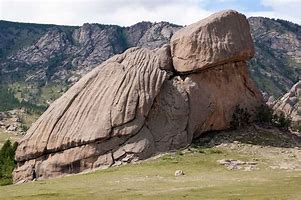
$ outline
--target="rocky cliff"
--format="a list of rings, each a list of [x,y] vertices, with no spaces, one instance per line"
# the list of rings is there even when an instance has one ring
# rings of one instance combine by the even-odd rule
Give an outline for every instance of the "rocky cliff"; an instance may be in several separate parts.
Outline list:
[[[64,93],[67,89],[88,72],[113,55],[124,52],[128,48],[136,46],[154,49],[168,43],[171,37],[180,27],[166,22],[154,23],[142,22],[129,27],[121,27],[112,25],[86,24],[80,27],[49,25],[29,24],[0,21],[0,85],[11,90],[19,100],[29,101],[34,104],[48,105]],[[260,89],[268,95],[278,97],[283,95],[297,82],[300,75],[301,51],[301,29],[298,25],[282,20],[277,20],[259,17],[253,17],[249,20],[256,51],[255,57],[249,62],[251,75]]]
[[[281,112],[287,117],[289,117],[292,121],[292,128],[297,128],[300,132],[301,128],[301,100],[301,81],[300,81],[294,85],[287,93],[280,98],[275,101],[269,102],[275,111],[276,112],[280,113]]]
[[[48,105],[64,93],[67,89],[95,67],[112,56],[116,54],[124,52],[127,48],[138,46],[153,49],[161,46],[169,41],[174,32],[180,28],[179,26],[164,22],[156,23],[142,22],[129,27],[121,27],[113,25],[89,24],[85,24],[80,27],[61,26],[53,25],[25,24],[0,21],[0,87],[8,88],[21,101],[29,102],[38,105]]]
[[[231,10],[218,13],[196,23],[188,26],[175,33],[171,39],[170,45],[165,45],[158,49],[130,48],[122,54],[116,55],[104,62],[82,78],[61,97],[55,101],[29,130],[26,135],[20,142],[16,153],[17,167],[14,171],[14,182],[33,180],[34,178],[41,179],[82,172],[147,158],[160,152],[183,148],[190,144],[193,138],[198,136],[205,132],[229,128],[234,110],[237,105],[247,109],[251,114],[262,102],[261,94],[249,78],[246,61],[254,55],[254,49],[247,20],[244,15]]]
[[[55,82],[62,82],[73,83],[96,66],[116,54],[124,52],[128,48],[137,46],[152,49],[159,47],[168,42],[175,31],[179,29],[179,26],[164,22],[156,23],[142,22],[129,27],[121,27],[112,25],[86,24],[80,27],[74,27],[50,25],[44,25],[24,24],[20,27],[8,22],[0,21],[0,26],[4,30],[0,34],[0,41],[4,43],[0,47],[7,51],[2,53],[1,72],[12,79],[12,76],[25,75],[22,80],[28,82],[38,82],[45,84]],[[23,47],[17,49],[14,45]],[[33,38],[27,38],[31,36],[37,36]]]
[[[262,91],[274,96],[275,97],[279,97],[283,95],[299,80],[301,73],[301,26],[282,20],[277,20],[260,17],[251,17],[249,19],[252,35],[255,45],[256,53],[254,58],[250,62],[250,70],[252,78],[255,80],[258,86]]]

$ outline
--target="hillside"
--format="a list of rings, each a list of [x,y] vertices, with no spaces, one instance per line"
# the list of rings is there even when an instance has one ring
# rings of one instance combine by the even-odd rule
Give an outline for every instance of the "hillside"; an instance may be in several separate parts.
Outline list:
[[[251,68],[250,66],[251,75],[261,89],[271,95],[278,97],[286,92],[299,80],[301,73],[301,26],[282,20],[277,20],[259,17],[251,17],[249,21],[253,38],[255,44],[256,52],[255,58],[250,62]]]
[[[1,85],[9,89],[21,100],[25,100],[33,103],[46,105],[58,97],[70,86],[94,67],[116,54],[120,53],[133,46],[146,47],[152,49],[160,47],[169,40],[172,34],[179,29],[179,26],[164,22],[156,23],[142,22],[129,27],[121,27],[113,25],[89,24],[85,24],[80,27],[50,25],[28,24],[0,21],[0,26],[1,30],[0,35],[1,59],[1,66],[0,75]]]
[[[300,176],[301,165],[300,161],[301,157],[300,144],[292,139],[290,134],[274,129],[267,129],[256,126],[252,126],[239,130],[230,132],[210,133],[211,137],[203,137],[198,140],[188,149],[158,156],[154,159],[138,162],[134,165],[116,166],[112,168],[91,173],[72,176],[43,181],[38,181],[25,184],[5,186],[0,187],[0,200],[17,199],[27,200],[44,199],[117,199],[215,199],[236,199],[253,200],[270,199],[279,200],[284,199],[297,200],[300,196],[301,187]],[[228,166],[221,165],[223,159],[237,160]],[[176,177],[174,174],[176,170],[183,170],[185,175]]]
[[[120,53],[130,47],[136,46],[154,49],[168,42],[171,37],[180,27],[176,25],[165,22],[156,23],[142,22],[129,27],[122,27],[114,25],[88,24],[79,27],[73,26],[63,26],[19,23],[4,21],[0,21],[0,67],[0,85],[5,89],[10,89],[18,99],[28,101],[34,104],[47,105],[60,96],[75,82],[94,67],[113,55]],[[301,53],[301,26],[285,21],[252,16],[249,20],[256,49],[256,57],[251,61],[250,73],[261,90],[277,97],[284,94],[298,79],[300,73]]]

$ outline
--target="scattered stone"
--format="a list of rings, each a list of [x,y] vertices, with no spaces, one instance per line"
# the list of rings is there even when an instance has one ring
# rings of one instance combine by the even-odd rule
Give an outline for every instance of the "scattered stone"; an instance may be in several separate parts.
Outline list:
[[[216,146],[218,148],[226,147],[230,144],[224,143],[222,143]]]
[[[241,166],[240,166],[235,163],[231,163],[225,167],[227,167],[227,169],[232,170],[237,170],[241,169]]]
[[[184,174],[185,173],[181,170],[176,170],[175,172],[175,176],[178,177],[179,176],[183,176]]]
[[[246,166],[244,169],[244,171],[251,171],[259,169],[257,167],[253,165],[248,165],[250,166]]]
[[[231,163],[232,161],[236,161],[237,160],[229,159],[224,159],[220,160],[217,160],[217,162],[221,165],[227,165]]]
[[[253,166],[258,164],[259,163],[252,161],[248,161],[250,162],[246,162],[246,165],[252,165]]]
[[[236,165],[245,165],[246,163],[246,162],[238,160],[232,162],[235,162]]]
[[[135,155],[129,154],[128,155],[121,160],[121,161],[125,163],[129,163],[133,160],[134,156]]]
[[[16,184],[20,184],[28,182],[25,180],[20,180],[21,181],[14,183]]]
[[[21,130],[20,135],[24,136],[26,133],[27,132],[22,131]]]
[[[273,169],[273,170],[281,168],[279,166],[273,165],[274,166],[269,166],[269,168]]]
[[[21,121],[19,117],[15,116],[10,119],[12,122],[20,122]]]
[[[282,163],[279,165],[279,169],[284,170],[292,170],[296,169],[296,168],[295,164],[289,163]]]
[[[5,129],[8,131],[14,132],[18,130],[18,126],[17,126],[14,124],[13,124],[7,127],[9,128]]]
[[[225,167],[230,170],[242,169],[242,166],[249,167],[257,165],[257,163],[252,161],[248,162],[243,161],[239,160],[231,159],[224,159],[220,160],[217,160],[217,162],[221,165],[227,166]],[[251,167],[250,169],[252,169]]]
[[[0,129],[2,129],[2,131],[9,133],[13,133],[19,135],[25,134],[22,128],[21,117],[19,116],[22,116],[24,114],[22,109],[15,109],[17,110],[13,110],[5,112],[0,112]]]
[[[121,161],[117,161],[112,165],[114,166],[118,166],[122,165],[122,162]]]

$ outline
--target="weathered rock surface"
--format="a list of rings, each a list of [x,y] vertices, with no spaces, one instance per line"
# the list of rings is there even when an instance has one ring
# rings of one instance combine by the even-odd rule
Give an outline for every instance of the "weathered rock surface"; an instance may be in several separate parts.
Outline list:
[[[226,53],[218,56],[229,63],[222,63],[218,60],[211,63],[211,67],[201,71],[184,75],[177,75],[174,71],[174,55],[170,55],[170,45],[165,45],[161,49],[151,50],[140,48],[131,48],[124,53],[111,58],[85,76],[65,93],[62,97],[55,101],[49,108],[29,130],[26,135],[20,142],[16,154],[18,165],[14,172],[14,181],[38,179],[53,177],[121,164],[147,158],[160,152],[183,148],[190,144],[193,138],[205,132],[215,130],[222,130],[228,128],[236,104],[247,108],[250,112],[261,103],[262,98],[260,93],[249,78],[245,61],[232,60],[232,55],[239,55],[238,52]],[[247,23],[245,18],[233,11],[224,11],[216,16],[228,16],[232,12],[238,17],[242,24]],[[204,26],[216,26],[215,30],[219,30],[221,23],[216,23],[215,14]],[[182,46],[188,49],[200,45],[196,40]],[[221,39],[216,31],[206,36]],[[194,35],[206,37],[196,29]],[[216,40],[211,46],[216,46],[220,40]],[[239,57],[243,59],[248,59],[250,55]],[[234,51],[241,47],[234,47],[229,49]],[[240,45],[239,41],[232,44]],[[192,55],[192,63],[195,61]],[[181,49],[181,46],[175,47]]]
[[[300,81],[294,85],[290,90],[290,91],[283,96],[283,97],[276,101],[275,106],[274,104],[273,108],[276,112],[280,112],[284,113],[287,117],[290,117],[294,126],[300,126],[301,124],[301,81]]]
[[[188,137],[187,129],[189,117],[189,101],[187,92],[185,88],[184,82],[178,75],[172,79],[165,82],[158,97],[156,99],[147,119],[146,124],[153,136],[155,141],[156,149],[160,152],[168,151],[169,150],[182,148],[191,143],[191,141]]]
[[[230,10],[228,11],[222,11],[200,21],[190,25],[182,29],[174,34],[171,39],[171,51],[173,58],[173,62],[175,69],[179,72],[186,72],[199,71],[218,64],[224,64],[234,62],[249,60],[254,54],[254,48],[250,32],[249,24],[245,16],[235,11]]]
[[[185,83],[189,97],[189,106],[190,112],[188,128],[190,135],[195,137],[204,132],[215,130],[221,130],[226,128],[230,128],[229,124],[232,119],[232,114],[237,104],[244,108],[247,108],[250,113],[254,113],[256,108],[261,102],[261,94],[258,90],[253,82],[249,79],[246,62],[238,62],[233,63],[217,66],[200,73],[188,75],[185,80]]]
[[[127,51],[123,54],[113,57],[100,66],[96,68],[77,83],[60,98],[52,104],[49,108],[29,130],[26,135],[22,140],[16,153],[16,157],[19,162],[36,159],[37,161],[46,155],[53,157],[58,155],[52,152],[61,152],[63,157],[68,157],[68,161],[62,157],[62,161],[71,164],[77,160],[74,156],[82,160],[84,155],[89,158],[96,155],[95,148],[91,148],[91,143],[97,143],[107,140],[112,144],[112,138],[116,137],[118,142],[113,143],[105,152],[112,150],[117,147],[131,136],[136,135],[139,131],[142,135],[149,130],[143,127],[145,119],[166,77],[166,72],[159,69],[159,57],[150,50],[133,48]],[[132,138],[125,143],[124,150],[135,151],[138,145],[134,147],[130,147]],[[73,153],[77,150],[82,152],[81,154]],[[139,141],[139,138],[135,138],[135,142]],[[52,161],[59,162],[59,158]],[[141,138],[142,144],[145,137]],[[36,171],[40,171],[37,165]],[[58,162],[53,165],[59,166]],[[46,162],[51,162],[48,158]]]

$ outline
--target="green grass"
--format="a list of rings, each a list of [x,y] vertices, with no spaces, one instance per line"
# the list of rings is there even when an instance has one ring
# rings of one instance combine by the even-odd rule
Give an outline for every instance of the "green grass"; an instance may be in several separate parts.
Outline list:
[[[78,175],[17,185],[6,186],[0,187],[0,199],[20,199],[24,200],[28,199],[32,200],[37,199],[78,199],[82,200],[89,199],[163,199],[224,199],[235,200],[242,199],[251,200],[256,199],[260,200],[275,199],[300,199],[301,193],[301,172],[295,171],[273,170],[267,167],[264,163],[259,164],[259,170],[248,172],[241,170],[229,170],[217,163],[217,159],[229,158],[245,160],[253,159],[250,155],[239,153],[239,154],[234,151],[210,149],[204,148],[200,153],[198,148],[191,152],[168,154],[158,159],[143,162],[139,164],[116,167],[92,173]],[[186,175],[179,177],[175,177],[174,172],[179,169],[183,170]]]
[[[14,134],[7,133],[3,132],[0,128],[0,149],[4,143],[7,139],[11,140],[13,142],[17,141],[21,136],[14,135]]]
[[[67,86],[62,84],[54,84],[46,86],[45,86],[41,88],[41,97],[43,100],[44,101],[50,100],[53,101],[60,97],[67,89]]]
[[[9,85],[9,89],[12,91],[15,96],[19,101],[26,100],[34,104],[48,106],[47,102],[51,102],[57,99],[58,98],[67,90],[68,86],[64,84],[50,84],[46,86],[41,86],[33,84],[23,82],[19,81]]]

